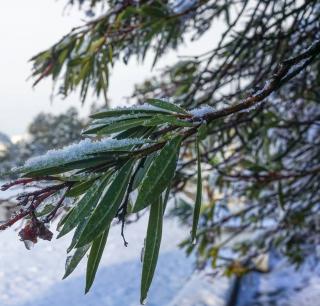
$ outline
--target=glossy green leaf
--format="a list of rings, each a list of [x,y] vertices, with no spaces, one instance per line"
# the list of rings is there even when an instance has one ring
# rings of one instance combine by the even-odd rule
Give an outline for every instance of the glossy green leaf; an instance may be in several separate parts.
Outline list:
[[[137,172],[133,181],[132,190],[135,190],[139,186],[143,179],[150,166],[152,162],[155,157],[156,153],[150,154],[152,155],[147,156]]]
[[[106,243],[109,230],[109,228],[107,228],[100,236],[93,241],[91,249],[89,254],[86,273],[86,282],[85,293],[87,293],[90,289],[94,281],[97,270],[104,250]]]
[[[71,244],[69,246],[67,250],[67,253],[71,252],[75,247],[80,238],[87,223],[88,223],[89,217],[87,217],[79,223],[76,228],[74,234],[72,238]]]
[[[198,224],[200,214],[202,199],[202,186],[201,167],[201,160],[199,146],[199,142],[198,137],[196,141],[197,161],[197,189],[195,205],[194,209],[193,220],[191,236],[192,241],[194,242],[196,238],[196,235]]]
[[[160,152],[154,159],[143,179],[141,185],[136,202],[132,211],[136,212],[144,208],[150,204],[154,198],[159,196],[165,189],[171,181],[174,175],[180,146],[182,140],[182,136],[177,136],[166,144]]]
[[[167,115],[159,114],[154,116],[150,119],[145,120],[143,124],[144,125],[148,126],[149,125],[154,126],[165,123],[169,123],[170,125],[186,127],[192,127],[193,125],[193,123],[185,120],[181,120],[176,117],[173,115]]]
[[[158,99],[147,99],[146,103],[147,102],[149,104],[160,108],[166,110],[180,114],[190,115],[188,112],[181,107],[175,104],[171,103],[170,102]]]
[[[89,249],[90,248],[90,244],[86,245],[86,246],[76,249],[75,253],[71,256],[68,256],[67,260],[66,261],[65,273],[63,277],[63,279],[64,279],[70,275],[73,272],[80,262]]]
[[[122,122],[126,122],[130,120],[145,119],[151,118],[152,114],[139,113],[137,114],[127,114],[114,117],[109,117],[100,119],[96,119],[91,122],[89,127],[85,130],[82,132],[85,134],[92,134],[104,128],[109,126],[113,126]]]
[[[97,206],[85,227],[77,244],[76,247],[80,247],[92,241],[109,226],[111,222],[115,216],[120,205],[126,192],[129,180],[135,160],[130,160],[121,168],[106,192]]]
[[[141,282],[141,293],[140,300],[142,305],[146,299],[153,277],[157,263],[161,241],[162,236],[163,214],[164,207],[163,206],[163,201],[161,200],[161,196],[159,196],[158,199],[151,204],[148,226],[143,259],[143,264]]]
[[[138,118],[134,119],[130,119],[122,121],[112,123],[108,125],[101,128],[100,126],[99,130],[95,130],[96,133],[100,135],[107,135],[119,132],[135,127],[142,125],[147,120],[144,118]],[[87,131],[83,132],[86,134],[92,134],[92,130],[89,130],[89,132]]]
[[[85,192],[93,185],[94,181],[93,180],[89,181],[91,180],[88,181],[80,182],[76,184],[67,192],[66,196],[69,197],[77,197],[81,195]]]
[[[53,166],[47,167],[46,166],[37,168],[38,169],[27,168],[23,168],[23,167],[18,169],[19,173],[23,173],[25,178],[26,177],[35,177],[45,175],[51,175],[63,173],[73,170],[82,169],[97,166],[104,163],[106,159],[102,158],[91,158],[89,155],[88,157],[83,159]]]
[[[60,232],[57,238],[59,238],[70,232],[73,229],[81,222],[85,220],[85,218],[89,216],[92,211],[96,206],[108,182],[110,177],[110,173],[108,173],[102,180],[94,183],[94,184],[81,199],[72,210],[65,221],[63,227]]]
[[[130,114],[150,114],[152,115],[158,113],[168,113],[170,112],[160,109],[155,109],[139,107],[131,107],[129,108],[121,108],[117,109],[107,110],[97,113],[90,115],[90,117],[96,119],[109,117],[113,117]]]

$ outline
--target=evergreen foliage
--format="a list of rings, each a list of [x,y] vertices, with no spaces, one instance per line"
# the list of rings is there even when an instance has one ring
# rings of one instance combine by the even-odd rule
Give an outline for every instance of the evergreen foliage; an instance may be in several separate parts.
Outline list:
[[[81,101],[85,101],[89,88],[98,96],[102,94],[107,98],[109,71],[122,59],[125,63],[133,56],[143,62],[147,53],[153,53],[155,63],[167,51],[175,48],[185,41],[187,34],[196,40],[222,19],[226,28],[217,45],[210,45],[202,54],[182,60],[164,70],[161,75],[137,86],[132,98],[139,104],[132,107],[102,110],[92,115],[91,121],[83,133],[92,139],[89,148],[73,147],[78,152],[75,159],[61,159],[52,165],[48,154],[40,163],[32,162],[15,170],[23,176],[18,180],[4,185],[3,190],[19,184],[25,185],[45,181],[45,187],[19,196],[22,211],[0,227],[1,231],[29,215],[28,228],[33,239],[44,237],[41,225],[52,220],[67,198],[75,198],[75,205],[59,224],[61,236],[75,229],[69,251],[73,254],[67,263],[66,276],[71,273],[84,255],[89,252],[86,292],[91,287],[112,221],[117,218],[123,225],[132,214],[150,207],[150,218],[144,250],[141,292],[141,302],[144,303],[154,273],[161,240],[162,220],[168,199],[174,196],[176,203],[175,210],[192,229],[192,236],[182,244],[190,252],[195,251],[200,264],[211,262],[212,268],[223,267],[227,275],[234,273],[240,275],[255,268],[255,259],[275,247],[298,265],[318,241],[319,234],[320,168],[320,60],[320,7],[318,1],[268,0],[129,1],[80,1],[69,1],[89,8],[96,14],[103,10],[99,17],[90,17],[86,23],[74,29],[50,48],[32,58],[34,83],[51,76],[63,96],[79,88]],[[47,215],[39,218],[35,215],[43,200],[58,195],[59,199]],[[220,251],[234,240],[231,258],[220,256]],[[245,232],[253,232],[245,239],[238,238]],[[106,148],[101,144],[110,141],[113,145]],[[63,157],[63,151],[52,154]],[[90,151],[91,146],[99,149]]]

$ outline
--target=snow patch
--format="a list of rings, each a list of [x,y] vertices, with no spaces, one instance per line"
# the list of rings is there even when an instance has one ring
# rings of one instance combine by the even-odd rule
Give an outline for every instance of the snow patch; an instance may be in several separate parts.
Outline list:
[[[208,105],[203,105],[205,106],[202,106],[198,108],[193,109],[189,112],[194,116],[197,117],[201,117],[205,115],[214,111],[216,110],[212,107]]]

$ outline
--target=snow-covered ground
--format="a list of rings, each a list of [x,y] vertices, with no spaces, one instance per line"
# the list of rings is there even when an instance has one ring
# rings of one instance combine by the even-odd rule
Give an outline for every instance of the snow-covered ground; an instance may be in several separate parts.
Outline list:
[[[237,306],[245,306],[249,305],[254,306],[265,306],[269,305],[278,306],[316,306],[320,305],[320,269],[319,258],[315,255],[308,258],[298,271],[284,259],[273,254],[270,261],[271,273],[263,274],[253,273],[245,277],[242,282]]]
[[[18,306],[59,306],[80,306],[84,305],[95,306],[139,305],[140,279],[141,268],[140,255],[147,223],[146,217],[139,221],[126,227],[126,237],[130,245],[125,249],[120,234],[120,228],[116,226],[112,228],[104,255],[93,287],[89,295],[84,295],[84,289],[85,267],[84,263],[66,280],[60,280],[63,274],[66,255],[65,251],[70,241],[70,237],[65,237],[51,242],[41,241],[30,251],[26,250],[23,244],[18,241],[17,233],[12,230],[8,230],[0,234],[0,244],[2,250],[0,254],[0,306],[14,305]],[[177,248],[177,243],[183,239],[188,232],[172,220],[166,220],[164,230],[162,247],[154,282],[149,294],[148,305],[159,306],[165,305],[172,300],[177,291],[179,291],[188,280],[193,271],[192,259],[185,256],[184,252]]]

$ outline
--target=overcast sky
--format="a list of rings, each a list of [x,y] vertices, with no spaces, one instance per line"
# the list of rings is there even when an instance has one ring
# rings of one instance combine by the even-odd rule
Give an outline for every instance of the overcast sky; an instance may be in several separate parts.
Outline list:
[[[35,115],[41,111],[59,113],[71,106],[76,106],[83,116],[88,114],[90,102],[94,100],[89,97],[85,105],[81,106],[77,95],[75,94],[62,101],[58,96],[51,104],[50,97],[52,83],[48,80],[39,84],[35,89],[31,88],[32,82],[27,80],[31,70],[31,66],[28,59],[35,54],[49,47],[74,26],[80,24],[83,14],[75,8],[64,13],[66,0],[11,0],[9,1],[0,1],[0,35],[1,39],[0,62],[0,131],[12,136],[25,134],[27,126]],[[119,63],[112,72],[110,83],[109,96],[114,104],[124,104],[124,96],[129,96],[133,89],[133,85],[156,73],[160,68],[174,61],[178,55],[174,52],[170,52],[166,57],[161,60],[154,71],[150,71],[150,60],[143,65],[138,65],[132,60],[128,66]],[[184,46],[179,49],[179,55],[194,55],[205,51],[211,48],[218,36],[218,29],[216,28],[192,46]]]

